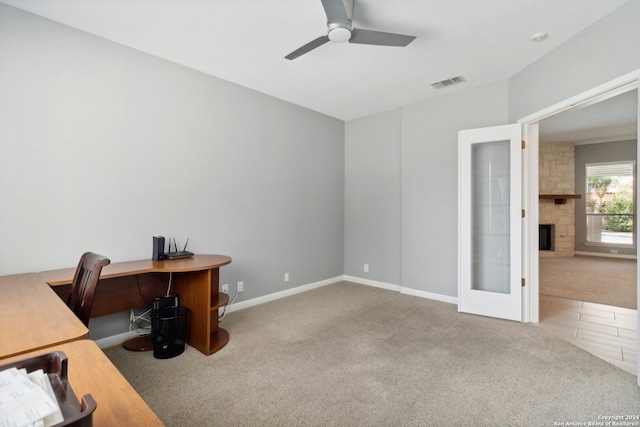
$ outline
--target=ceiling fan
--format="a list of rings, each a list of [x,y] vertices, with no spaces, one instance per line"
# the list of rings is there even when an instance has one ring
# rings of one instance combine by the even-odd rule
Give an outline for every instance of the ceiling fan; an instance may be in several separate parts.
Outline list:
[[[324,9],[327,17],[327,23],[328,31],[327,35],[321,36],[299,48],[286,56],[286,59],[292,60],[330,41],[335,42],[346,42],[360,44],[386,46],[397,46],[402,47],[406,46],[417,37],[398,34],[369,30],[353,28],[352,23],[353,0],[321,0]]]

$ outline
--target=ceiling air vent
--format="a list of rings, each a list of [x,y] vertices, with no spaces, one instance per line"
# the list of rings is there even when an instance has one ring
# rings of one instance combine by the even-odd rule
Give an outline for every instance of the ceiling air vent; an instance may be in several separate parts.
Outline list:
[[[461,83],[467,81],[461,76],[458,76],[444,80],[431,84],[432,87],[436,89],[440,89],[446,87],[456,84]]]

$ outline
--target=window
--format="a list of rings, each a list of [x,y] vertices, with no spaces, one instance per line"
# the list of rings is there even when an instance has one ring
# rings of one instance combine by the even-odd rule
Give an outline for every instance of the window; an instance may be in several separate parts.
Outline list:
[[[635,162],[628,161],[624,162],[586,164],[586,200],[587,244],[614,246],[633,246],[635,243],[633,222],[634,212],[634,188]]]

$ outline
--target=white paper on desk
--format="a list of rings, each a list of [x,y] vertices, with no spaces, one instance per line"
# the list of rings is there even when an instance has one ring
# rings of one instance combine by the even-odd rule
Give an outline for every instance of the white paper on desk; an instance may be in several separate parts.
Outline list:
[[[38,421],[55,412],[58,408],[57,402],[51,399],[46,392],[23,375],[15,368],[11,368],[0,372],[0,426],[28,426],[38,422]]]
[[[42,388],[53,402],[57,402],[57,399],[48,375],[41,369],[28,373],[28,378],[35,384]],[[58,404],[56,404],[56,411],[44,418],[41,424],[44,427],[49,427],[64,421],[64,418]]]

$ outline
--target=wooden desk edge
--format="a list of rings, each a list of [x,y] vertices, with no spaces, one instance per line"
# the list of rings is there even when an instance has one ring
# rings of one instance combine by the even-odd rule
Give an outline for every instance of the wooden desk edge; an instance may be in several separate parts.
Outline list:
[[[48,347],[33,350],[27,353],[0,360],[0,365],[22,360],[55,351],[62,351],[68,356],[68,374],[69,384],[79,400],[84,394],[91,394],[96,401],[97,408],[93,415],[93,427],[116,425],[123,425],[124,417],[137,417],[137,422],[147,426],[155,425],[160,426],[164,425],[158,417],[144,400],[98,346],[95,342],[87,339],[58,344]],[[108,375],[97,377],[93,374],[92,363],[94,368]],[[117,411],[120,407],[124,411]],[[121,405],[125,405],[124,409]]]
[[[38,273],[23,273],[14,275],[0,276],[0,292],[9,303],[3,312],[6,316],[2,338],[0,345],[0,359],[16,356],[53,345],[88,338],[89,330],[67,306],[65,302],[61,300],[52,287],[47,284]]]
[[[150,259],[146,260],[129,261],[109,264],[103,268],[100,278],[103,279],[122,277],[155,272],[159,273],[164,272],[184,272],[208,270],[214,269],[231,263],[232,259],[224,255],[201,255],[197,254],[192,257],[180,259],[156,261]],[[71,284],[75,273],[75,268],[65,268],[67,269],[52,270],[39,273],[40,277],[51,286],[59,286]]]
[[[17,358],[26,354],[37,352],[59,345],[71,343],[76,341],[89,340],[89,333],[88,328],[85,334],[72,338],[64,340],[54,343],[49,343],[36,347],[30,348],[13,353],[0,356],[0,365],[4,364],[9,359]]]

